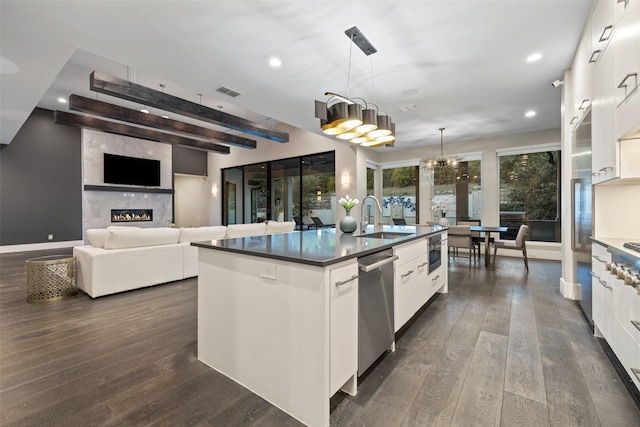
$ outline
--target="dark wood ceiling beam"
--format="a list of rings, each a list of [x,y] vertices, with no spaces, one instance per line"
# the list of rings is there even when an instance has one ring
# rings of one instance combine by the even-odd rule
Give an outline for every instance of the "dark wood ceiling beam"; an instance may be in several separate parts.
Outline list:
[[[256,149],[256,141],[246,138],[214,130],[167,118],[104,102],[72,94],[69,98],[69,108],[72,110],[135,124],[178,133],[192,135],[223,143],[232,145],[243,148]]]
[[[213,143],[184,137],[172,134],[165,133],[150,129],[142,128],[125,124],[108,121],[89,116],[81,115],[60,111],[54,111],[54,122],[59,124],[100,131],[108,133],[126,136],[153,141],[157,142],[183,146],[195,149],[223,154],[230,154],[230,147],[220,145]]]
[[[223,126],[249,134],[278,142],[289,142],[289,134],[260,124],[255,122],[220,111],[159,91],[122,79],[111,76],[93,70],[90,76],[90,90],[130,101],[139,103],[166,111]]]

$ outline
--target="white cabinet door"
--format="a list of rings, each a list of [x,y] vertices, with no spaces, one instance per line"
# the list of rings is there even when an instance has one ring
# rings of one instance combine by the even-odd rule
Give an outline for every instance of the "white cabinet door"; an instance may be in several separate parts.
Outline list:
[[[636,374],[637,371],[640,370],[640,343],[634,340],[627,330],[620,322],[616,322],[616,326],[615,330],[616,336],[616,347],[614,351],[617,357],[625,369],[627,373],[632,379],[640,391],[640,380]]]
[[[598,1],[595,6],[591,18],[591,48],[593,53],[591,60],[597,62],[602,59],[615,30],[616,12],[616,3],[613,1],[606,0],[604,1]]]
[[[604,274],[601,280],[601,284],[603,287],[602,308],[603,318],[601,330],[604,337],[613,349],[615,345],[615,336],[614,329],[615,325],[614,298],[615,280],[615,276]]]
[[[640,24],[640,0],[629,0],[616,32],[615,53],[615,67],[616,103],[617,107],[616,116],[616,137],[620,138],[639,124],[640,108],[640,78],[639,74],[640,68],[640,32],[638,28]]]
[[[331,299],[330,332],[330,397],[352,377],[357,374],[358,352],[358,271],[357,260],[338,267],[330,272]]]
[[[419,280],[416,280],[418,275],[418,259],[416,258],[396,268],[394,278],[394,331],[397,332],[415,313],[421,305],[420,302],[426,295],[426,290],[424,286],[420,286]]]
[[[577,50],[572,73],[573,77],[572,82],[572,91],[574,95],[574,104],[567,106],[566,115],[573,125],[578,124],[588,109],[589,103],[592,97],[591,92],[591,81],[594,64],[589,62],[592,55],[591,44],[590,19],[588,22]]]
[[[592,82],[593,88],[592,115],[592,168],[594,184],[612,179],[619,176],[619,169],[617,165],[615,117],[616,112],[614,75],[615,67],[615,51],[610,47],[602,55],[595,69]],[[611,44],[615,45],[615,36]]]

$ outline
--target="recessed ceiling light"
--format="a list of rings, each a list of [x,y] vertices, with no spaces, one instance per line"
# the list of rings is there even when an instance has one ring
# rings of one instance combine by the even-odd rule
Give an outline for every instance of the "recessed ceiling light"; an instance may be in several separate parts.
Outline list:
[[[147,113],[148,115],[149,111],[150,110],[145,109],[141,109],[140,111],[144,113]]]
[[[169,117],[167,115],[163,115],[162,118],[168,119]]]
[[[532,110],[525,112],[525,117],[534,117],[536,114],[536,112]]]
[[[66,103],[67,102],[65,98],[61,97],[59,99],[58,97],[58,102],[62,103]]]
[[[542,54],[540,53],[533,53],[527,57],[527,62],[534,62],[539,60],[542,58]]]
[[[277,68],[281,66],[282,65],[282,61],[278,58],[276,57],[272,57],[269,61],[269,65],[272,67]]]

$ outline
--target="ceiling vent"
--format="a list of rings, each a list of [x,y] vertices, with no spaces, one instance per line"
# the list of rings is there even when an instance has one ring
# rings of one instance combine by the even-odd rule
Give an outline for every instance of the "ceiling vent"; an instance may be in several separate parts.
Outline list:
[[[239,92],[224,86],[219,87],[215,90],[218,92],[234,98],[239,96],[243,94]]]

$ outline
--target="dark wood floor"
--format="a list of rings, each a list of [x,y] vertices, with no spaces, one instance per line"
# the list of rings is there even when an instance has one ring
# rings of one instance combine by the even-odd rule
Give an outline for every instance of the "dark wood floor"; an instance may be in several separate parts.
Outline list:
[[[337,426],[498,426],[640,426],[640,413],[596,339],[593,338],[576,304],[559,296],[560,263],[531,260],[530,273],[525,275],[521,260],[500,258],[494,267],[468,269],[468,260],[456,260],[449,271],[450,293],[437,298],[399,339],[395,353],[388,353],[360,385],[356,397],[341,395],[332,400],[331,424]],[[82,293],[70,300],[40,304],[25,303],[24,260],[46,252],[0,255],[0,426],[134,426],[143,425],[284,426],[301,424],[260,398],[199,362],[196,356],[196,279],[187,280],[92,300]]]

